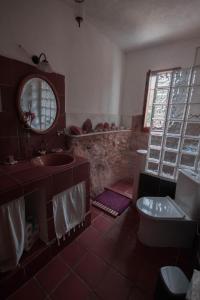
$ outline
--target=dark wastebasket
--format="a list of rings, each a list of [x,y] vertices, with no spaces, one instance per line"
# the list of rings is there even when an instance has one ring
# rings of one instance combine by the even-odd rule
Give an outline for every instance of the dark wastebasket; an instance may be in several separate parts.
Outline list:
[[[155,294],[155,300],[169,300],[182,299],[184,300],[188,289],[189,283],[189,281],[181,269],[175,266],[165,266],[160,269],[159,276],[157,283]]]

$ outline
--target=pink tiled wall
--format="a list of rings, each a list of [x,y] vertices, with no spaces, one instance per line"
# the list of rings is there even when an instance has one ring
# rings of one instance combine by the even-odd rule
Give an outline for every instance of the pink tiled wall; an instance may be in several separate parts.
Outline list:
[[[45,141],[48,150],[57,147],[64,147],[65,144],[65,140],[63,136],[56,136],[57,129],[61,129],[65,127],[65,80],[64,76],[54,73],[46,73],[42,72],[33,66],[16,60],[0,56],[0,93],[1,97],[0,128],[0,161],[4,160],[6,156],[13,155],[17,159],[21,159],[28,158],[35,154],[37,150],[39,150],[42,141]],[[23,124],[19,120],[17,108],[17,96],[20,83],[25,77],[32,74],[36,74],[45,76],[50,81],[57,91],[60,105],[60,114],[56,126],[48,133],[44,135],[39,135],[31,132],[30,136],[28,131],[23,128]]]

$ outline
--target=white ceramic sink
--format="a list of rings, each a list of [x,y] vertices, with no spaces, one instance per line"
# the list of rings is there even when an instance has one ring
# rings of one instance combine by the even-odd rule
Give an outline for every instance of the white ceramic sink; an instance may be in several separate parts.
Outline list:
[[[36,166],[53,167],[65,166],[70,165],[74,162],[74,157],[71,156],[67,154],[63,153],[53,153],[51,154],[44,155],[42,156],[38,156],[32,159],[31,162]]]

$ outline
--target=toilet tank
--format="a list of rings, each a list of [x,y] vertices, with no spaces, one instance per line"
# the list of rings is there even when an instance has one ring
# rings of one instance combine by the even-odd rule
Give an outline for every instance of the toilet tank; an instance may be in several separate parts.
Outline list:
[[[176,188],[175,201],[190,218],[195,221],[200,222],[200,175],[196,173],[191,170],[185,169],[181,170],[179,170],[179,173]]]

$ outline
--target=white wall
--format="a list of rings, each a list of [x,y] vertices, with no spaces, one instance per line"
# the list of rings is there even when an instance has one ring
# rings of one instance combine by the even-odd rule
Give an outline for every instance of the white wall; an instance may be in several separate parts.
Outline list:
[[[173,43],[169,43],[164,45],[131,52],[127,53],[125,59],[124,83],[123,86],[122,109],[122,114],[126,115],[137,114],[141,114],[143,109],[144,94],[146,75],[147,70],[156,70],[177,67],[188,67],[192,65],[194,60],[195,50],[196,47],[200,46],[200,37],[199,39],[195,39]]]
[[[124,60],[124,56],[118,47],[113,43],[86,19],[79,29],[74,18],[74,13],[63,1],[57,0],[20,0],[16,1],[10,0],[1,0],[0,9],[0,54],[23,61],[30,63],[30,57],[16,46],[21,43],[30,54],[29,55],[45,52],[55,72],[65,75],[66,79],[66,110],[69,124],[69,118],[71,118],[71,122],[80,125],[87,116],[94,119],[98,122],[101,120],[115,121],[119,120],[119,114],[128,115],[137,114],[141,114],[143,105],[145,79],[147,70],[152,70],[182,66],[182,67],[192,65],[195,49],[195,47],[200,45],[200,39],[196,39],[159,46],[127,53]],[[121,106],[120,108],[121,88],[123,84],[123,90]],[[124,77],[122,71],[125,63]],[[132,119],[122,116],[129,121]]]
[[[11,0],[1,0],[0,9],[0,54],[23,61],[30,63],[30,58],[22,50],[17,47],[17,44],[21,44],[29,51],[30,55],[37,54],[41,52],[45,52],[55,72],[65,75],[66,79],[66,112],[78,114],[90,113],[95,114],[118,114],[120,107],[121,79],[122,74],[123,56],[119,48],[93,26],[85,20],[79,29],[74,17],[74,12],[64,2],[57,0],[19,0],[15,1]]]

